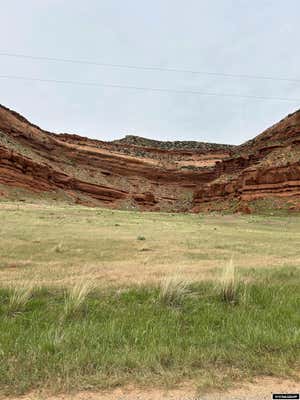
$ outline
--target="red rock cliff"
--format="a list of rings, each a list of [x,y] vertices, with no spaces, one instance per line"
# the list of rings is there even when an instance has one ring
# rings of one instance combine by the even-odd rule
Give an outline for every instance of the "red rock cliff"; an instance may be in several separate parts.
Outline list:
[[[233,146],[194,142],[162,142],[131,136],[112,142],[107,142],[85,138],[78,135],[54,134],[43,130],[15,112],[0,105],[0,196],[11,198],[48,196],[89,205],[105,205],[111,207],[174,211],[200,210],[213,207],[214,202],[227,202],[232,199],[244,202],[260,198],[276,197],[298,201],[300,197],[300,111],[290,115],[252,140],[240,146]]]

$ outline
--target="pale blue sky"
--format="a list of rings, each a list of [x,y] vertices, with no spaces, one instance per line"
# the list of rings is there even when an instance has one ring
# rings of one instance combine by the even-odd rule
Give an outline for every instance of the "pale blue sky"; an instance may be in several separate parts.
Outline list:
[[[300,0],[184,0],[85,0],[9,0],[0,0],[0,53],[19,53],[37,56],[91,60],[102,63],[125,64],[240,74],[262,75],[300,79],[300,23]],[[203,96],[188,94],[158,93],[108,88],[73,86],[36,82],[28,82],[0,79],[0,103],[17,110],[42,127],[57,132],[68,132],[108,140],[131,134],[165,140],[195,140],[238,144],[254,136],[289,113],[300,107],[300,101],[289,102]],[[300,99],[300,84],[281,81],[229,78],[171,72],[152,72],[12,58],[0,56],[0,75],[15,75],[51,79],[106,83],[135,86],[154,87]]]

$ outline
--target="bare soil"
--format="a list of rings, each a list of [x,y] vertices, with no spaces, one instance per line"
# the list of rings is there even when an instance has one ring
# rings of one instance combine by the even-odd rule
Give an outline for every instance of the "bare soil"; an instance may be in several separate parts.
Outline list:
[[[170,390],[154,388],[137,388],[132,386],[128,386],[123,388],[118,388],[110,391],[92,392],[85,392],[66,394],[51,396],[41,393],[35,393],[28,395],[14,398],[10,397],[1,397],[1,399],[20,400],[267,400],[272,399],[272,393],[300,393],[300,380],[283,379],[270,377],[262,377],[250,383],[243,383],[237,384],[234,388],[227,391],[212,392],[207,394],[202,395],[197,392],[196,388],[186,384],[179,388]]]

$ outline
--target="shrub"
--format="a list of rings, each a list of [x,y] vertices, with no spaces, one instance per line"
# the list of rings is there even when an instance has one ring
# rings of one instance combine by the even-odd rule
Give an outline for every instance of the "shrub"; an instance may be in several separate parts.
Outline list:
[[[54,252],[58,253],[62,253],[63,251],[63,245],[61,241],[60,243],[55,246],[53,250],[54,250]]]
[[[140,235],[137,237],[137,240],[143,241],[147,239],[143,236],[141,235]]]

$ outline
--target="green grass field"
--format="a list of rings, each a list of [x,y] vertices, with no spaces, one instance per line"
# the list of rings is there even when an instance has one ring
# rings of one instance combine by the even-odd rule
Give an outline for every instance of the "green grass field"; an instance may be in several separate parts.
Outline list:
[[[7,393],[22,393],[38,389],[47,389],[51,392],[103,388],[130,383],[168,386],[192,380],[200,389],[230,385],[234,380],[263,375],[296,376],[300,369],[300,221],[299,216],[209,215],[142,213],[76,207],[3,203],[0,207],[1,228],[0,279],[0,391]],[[221,280],[224,269],[232,258],[236,269],[233,285],[229,278],[226,290],[233,289],[233,298],[224,296]]]

